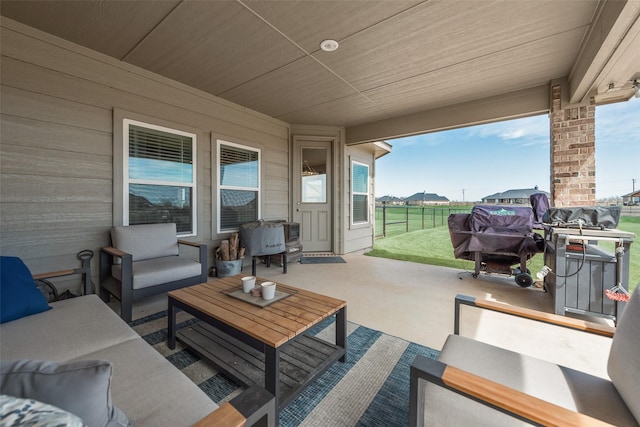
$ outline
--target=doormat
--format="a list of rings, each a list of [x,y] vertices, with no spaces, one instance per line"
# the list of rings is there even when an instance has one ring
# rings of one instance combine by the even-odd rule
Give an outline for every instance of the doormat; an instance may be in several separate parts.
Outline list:
[[[300,264],[319,264],[340,263],[346,263],[346,260],[340,256],[303,256],[300,260]]]

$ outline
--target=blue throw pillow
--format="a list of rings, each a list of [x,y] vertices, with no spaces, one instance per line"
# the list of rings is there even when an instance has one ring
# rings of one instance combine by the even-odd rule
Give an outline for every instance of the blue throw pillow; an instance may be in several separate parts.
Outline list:
[[[37,287],[33,278],[29,270],[20,258],[14,257],[0,256],[0,323],[3,323],[19,319],[26,316],[42,312],[50,309],[47,300]]]

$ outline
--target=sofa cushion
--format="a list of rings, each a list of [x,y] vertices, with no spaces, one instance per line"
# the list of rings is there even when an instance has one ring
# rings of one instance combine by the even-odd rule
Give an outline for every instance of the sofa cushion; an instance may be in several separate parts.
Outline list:
[[[47,300],[37,287],[29,270],[20,258],[14,257],[0,256],[0,323],[10,322],[30,315],[39,313],[50,309]]]
[[[77,416],[69,412],[48,404],[43,403],[33,399],[25,399],[7,395],[0,394],[0,410],[2,425],[9,426],[51,427],[61,426],[70,427],[86,427],[85,423]]]
[[[568,409],[589,415],[617,426],[637,426],[636,422],[610,381],[545,361],[490,345],[468,338],[455,335],[450,335],[447,340],[439,357],[440,361]],[[501,426],[530,425],[474,401],[432,384],[425,384],[424,409],[425,425],[466,425]]]
[[[113,405],[110,390],[112,370],[111,364],[105,361],[95,360],[88,360],[59,364],[47,361],[30,360],[0,361],[0,392],[17,397],[37,400],[55,406],[79,416],[86,424],[93,427],[108,426],[127,426],[131,424],[125,415]]]
[[[186,257],[172,256],[133,262],[133,289],[140,289],[160,284],[193,277],[201,274],[202,268],[201,264]],[[121,265],[112,265],[112,275],[118,280],[122,281]]]
[[[613,340],[608,362],[608,373],[614,385],[640,425],[640,293],[636,288],[617,325]]]
[[[0,325],[0,353],[3,360],[37,359],[61,362],[97,351],[124,341],[138,338],[137,334],[110,308],[95,294],[51,303],[51,310],[23,318],[19,321],[11,322]]]
[[[159,224],[149,224],[126,226],[119,226],[113,227],[111,234],[113,246],[124,252],[131,254],[134,261],[178,255],[179,251],[177,239],[176,223],[161,223]]]
[[[219,407],[193,382],[143,339],[138,339],[113,346],[83,357],[84,358],[108,360],[113,366],[112,393],[114,404],[125,412],[130,418],[135,420],[135,426],[191,426]],[[164,341],[155,345],[163,347],[165,353],[170,352]]]

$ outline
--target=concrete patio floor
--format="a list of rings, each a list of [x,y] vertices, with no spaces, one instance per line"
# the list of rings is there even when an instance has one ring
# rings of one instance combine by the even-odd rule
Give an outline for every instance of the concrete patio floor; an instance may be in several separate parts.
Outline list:
[[[474,279],[470,271],[371,257],[358,253],[344,255],[345,264],[290,264],[286,275],[282,273],[282,267],[258,265],[257,276],[346,300],[348,304],[347,316],[349,321],[440,350],[448,335],[453,333],[454,315],[454,297],[458,293],[552,313],[552,297],[537,287],[519,288],[513,279],[498,275],[481,275]],[[533,322],[470,307],[462,307],[460,334],[606,378],[606,363],[610,346],[610,339]],[[166,297],[161,296],[147,300],[134,306],[134,319],[148,315],[166,308]],[[594,322],[613,324],[608,320],[591,317],[583,317]],[[251,274],[250,262],[245,262],[244,274]],[[116,303],[111,306],[117,311]]]

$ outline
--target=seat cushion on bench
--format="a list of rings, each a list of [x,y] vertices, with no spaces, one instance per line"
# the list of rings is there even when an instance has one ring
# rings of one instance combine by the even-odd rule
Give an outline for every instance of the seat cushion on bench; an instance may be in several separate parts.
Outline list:
[[[548,362],[497,347],[468,338],[455,335],[450,335],[447,340],[440,355],[439,360],[449,365],[459,368],[549,402],[605,421],[618,426],[634,426],[638,425],[611,382],[607,380]],[[528,424],[500,412],[435,385],[423,381],[421,385],[425,385],[424,412],[424,425],[456,425],[515,426]]]
[[[193,277],[201,275],[202,267],[200,263],[185,257],[173,256],[165,257],[133,262],[133,289],[140,289],[160,284]],[[112,274],[117,280],[122,281],[121,265],[112,265]]]
[[[175,223],[161,223],[159,224],[150,224],[126,226],[119,226],[113,227],[111,234],[113,246],[124,252],[131,254],[134,262],[149,259],[178,255],[179,252],[176,227]]]
[[[51,310],[25,317],[19,320],[2,324],[0,328],[0,347],[2,360],[37,359],[61,362],[97,351],[123,341],[139,338],[137,334],[130,328],[95,294],[51,303]]]
[[[81,357],[81,359],[97,359],[109,361],[113,366],[111,390],[113,403],[135,422],[134,426],[185,426],[192,425],[219,407],[208,396],[185,375],[175,367],[157,351],[140,338]],[[155,345],[163,347],[165,352],[170,352],[164,341]]]

